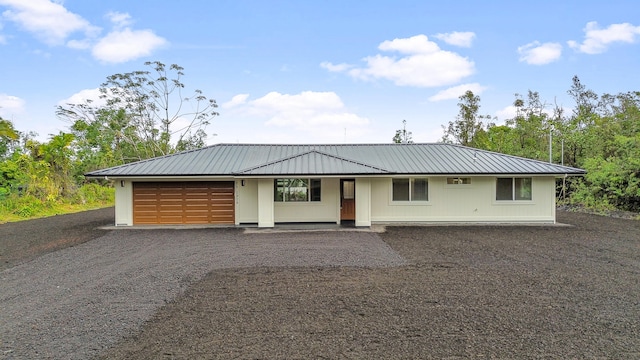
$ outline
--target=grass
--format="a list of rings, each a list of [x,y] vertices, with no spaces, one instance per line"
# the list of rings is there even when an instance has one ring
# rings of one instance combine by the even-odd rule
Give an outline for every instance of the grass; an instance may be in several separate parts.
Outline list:
[[[68,198],[52,199],[43,200],[31,195],[19,195],[13,194],[7,197],[0,199],[0,224],[8,222],[12,222],[72,213],[107,207],[114,206],[114,188],[102,186],[95,184],[88,184],[81,186],[74,195]]]
[[[106,202],[87,204],[60,204],[38,211],[26,216],[21,215],[10,212],[0,210],[0,224],[6,223],[46,217],[79,212],[114,206],[114,201]]]

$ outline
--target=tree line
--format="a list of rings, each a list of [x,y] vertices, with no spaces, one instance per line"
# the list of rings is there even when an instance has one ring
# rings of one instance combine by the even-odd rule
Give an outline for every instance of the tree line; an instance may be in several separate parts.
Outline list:
[[[529,91],[525,97],[516,93],[513,105],[517,113],[502,125],[495,125],[494,118],[480,113],[480,97],[468,91],[458,99],[459,114],[444,127],[443,141],[528,158],[586,169],[585,177],[573,177],[561,188],[565,192],[558,192],[566,203],[602,210],[620,210],[640,212],[640,91],[599,95],[582,84],[578,76],[574,76],[568,94],[574,102],[570,113],[556,104],[547,104],[536,91]]]
[[[175,64],[168,66],[157,61],[145,63],[145,70],[112,75],[99,87],[99,99],[87,99],[82,103],[60,105],[56,110],[57,117],[68,124],[68,131],[53,135],[45,142],[36,141],[36,134],[18,130],[11,121],[0,118],[0,215],[15,214],[26,217],[36,215],[61,204],[77,204],[113,202],[113,190],[106,181],[86,180],[83,174],[90,171],[204,146],[206,142],[205,128],[218,113],[216,101],[207,97],[198,89],[187,93],[181,79],[184,75],[183,68]]]
[[[168,66],[157,61],[145,63],[143,70],[109,76],[99,88],[99,99],[87,100],[79,104],[67,104],[56,107],[56,116],[68,124],[68,130],[51,136],[47,142],[36,141],[36,134],[16,129],[11,121],[0,118],[0,215],[10,213],[29,217],[44,208],[62,203],[86,203],[112,201],[113,191],[105,180],[86,180],[83,174],[90,171],[200,147],[206,144],[206,127],[218,115],[216,100],[207,97],[199,90],[187,91],[182,81],[184,68],[174,64]],[[495,118],[480,113],[480,97],[469,90],[459,98],[457,117],[443,126],[444,137],[441,141],[587,169],[586,176],[570,178],[558,192],[564,202],[603,210],[616,209],[640,212],[640,92],[599,95],[588,89],[575,75],[568,93],[575,103],[569,112],[556,104],[547,104],[536,91],[529,91],[525,96],[517,94],[513,103],[516,115],[497,126]],[[403,128],[396,132],[392,142],[405,143],[414,142],[403,120]]]

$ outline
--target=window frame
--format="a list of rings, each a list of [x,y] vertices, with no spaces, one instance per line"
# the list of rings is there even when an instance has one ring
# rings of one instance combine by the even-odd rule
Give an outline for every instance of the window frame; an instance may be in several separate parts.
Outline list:
[[[322,180],[319,178],[274,178],[274,203],[316,203],[322,201]],[[306,199],[302,200],[291,200],[291,188],[301,188],[301,186],[290,186],[293,184],[300,185],[295,182],[301,182],[306,190]],[[281,196],[279,196],[279,189],[282,189]],[[279,186],[281,182],[283,186]]]
[[[472,178],[467,176],[468,177],[447,177],[446,180],[446,185],[449,186],[471,186],[472,184]],[[466,178],[467,180],[468,178],[468,182],[464,182]]]
[[[410,177],[402,178],[392,178],[390,184],[390,202],[393,204],[424,204],[429,203],[430,199],[430,194],[429,177]],[[408,199],[406,200],[395,200],[395,193],[394,182],[404,180],[408,181],[407,195]],[[426,190],[424,195],[426,195],[426,199],[415,199],[416,195],[414,191],[415,185],[416,180],[424,181],[426,185]]]
[[[533,177],[515,177],[496,177],[495,186],[495,192],[494,201],[501,203],[520,202],[518,203],[527,202],[533,202]],[[502,193],[506,193],[503,191],[499,191],[498,186],[500,180],[505,180],[510,178],[510,189],[511,194],[509,199],[504,198],[499,200],[498,196]],[[528,198],[521,198],[523,197],[517,193],[520,192],[521,194],[523,189],[526,189],[527,183],[528,181],[528,189],[529,194]]]

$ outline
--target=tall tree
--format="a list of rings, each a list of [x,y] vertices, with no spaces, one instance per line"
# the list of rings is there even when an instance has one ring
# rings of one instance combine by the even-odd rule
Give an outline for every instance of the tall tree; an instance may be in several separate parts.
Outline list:
[[[396,130],[396,132],[392,140],[395,143],[413,143],[412,134],[412,132],[406,130],[406,120],[401,121],[403,124],[403,128],[401,129]]]
[[[553,126],[552,119],[546,111],[547,105],[540,97],[538,92],[529,90],[525,100],[520,94],[516,94],[516,99],[513,104],[516,109],[516,117],[506,120],[506,124],[512,128],[514,137],[513,142],[514,147],[510,152],[511,154],[540,160],[545,160],[549,158],[549,139],[553,130]]]
[[[14,127],[13,123],[0,117],[0,159],[6,156],[17,144],[19,137],[19,133]]]
[[[55,191],[52,192],[51,196],[69,196],[75,190],[76,182],[73,176],[73,170],[76,162],[71,145],[74,139],[73,134],[65,133],[61,133],[51,137],[49,141],[45,143],[40,143],[34,140],[27,141],[27,147],[30,152],[32,161],[43,164],[42,168],[46,169],[41,176],[34,177],[32,173],[31,187],[36,187],[38,182],[50,181],[55,187]]]
[[[468,90],[464,94],[460,96],[458,101],[459,112],[454,121],[450,121],[447,127],[443,126],[445,133],[442,141],[457,143],[465,146],[478,147],[482,140],[486,135],[483,128],[482,119],[490,119],[490,116],[479,114],[480,104],[480,96],[474,95],[472,91]]]
[[[204,130],[213,118],[218,115],[216,100],[207,98],[200,90],[194,90],[191,96],[183,96],[185,86],[182,81],[183,68],[175,64],[167,66],[159,61],[144,63],[150,70],[137,71],[111,75],[100,87],[101,98],[104,104],[88,101],[82,104],[68,104],[57,107],[57,116],[72,123],[71,128],[78,140],[79,146],[84,146],[86,155],[93,151],[110,149],[113,154],[113,165],[158,156],[202,146],[205,142],[206,134]]]

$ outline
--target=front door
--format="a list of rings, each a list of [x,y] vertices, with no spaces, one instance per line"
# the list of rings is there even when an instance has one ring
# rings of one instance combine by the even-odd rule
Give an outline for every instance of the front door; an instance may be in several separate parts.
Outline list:
[[[347,220],[351,221],[355,220],[355,179],[341,179],[341,213],[340,220]]]

